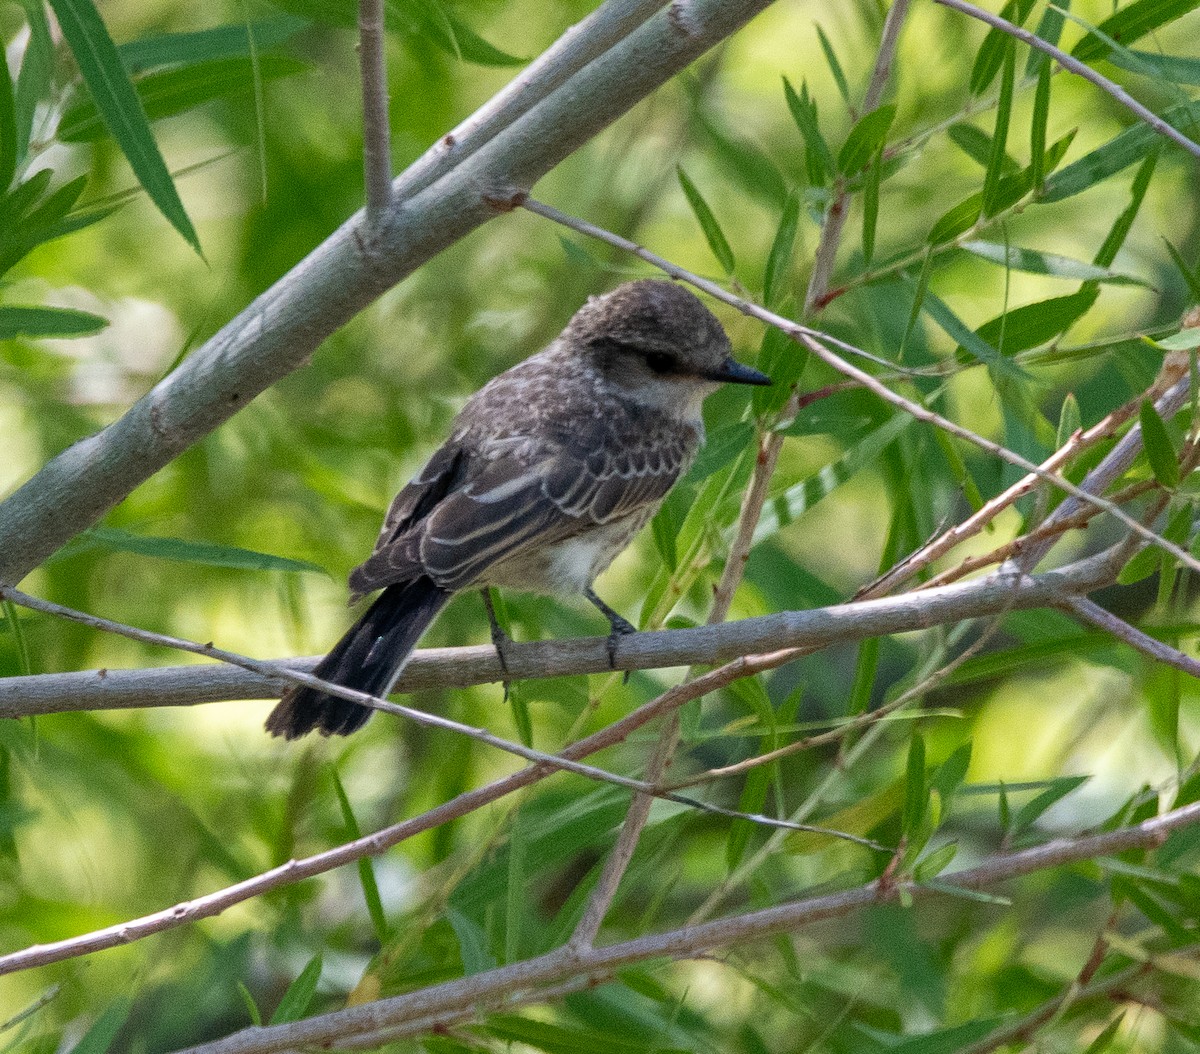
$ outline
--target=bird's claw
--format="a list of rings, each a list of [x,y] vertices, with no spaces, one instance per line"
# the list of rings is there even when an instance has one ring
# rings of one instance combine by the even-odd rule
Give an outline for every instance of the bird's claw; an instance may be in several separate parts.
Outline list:
[[[611,621],[611,630],[606,644],[610,667],[614,672],[617,670],[616,659],[619,644],[622,638],[637,632],[635,627],[626,620],[618,616]],[[627,670],[623,674],[622,683],[627,684],[631,675],[631,671]]]

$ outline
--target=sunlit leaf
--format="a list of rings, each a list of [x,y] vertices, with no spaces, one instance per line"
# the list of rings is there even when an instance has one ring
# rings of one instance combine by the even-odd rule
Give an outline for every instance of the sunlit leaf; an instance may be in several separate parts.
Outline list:
[[[321,954],[316,954],[289,986],[268,1024],[275,1025],[298,1021],[306,1015],[320,979],[323,964]]]
[[[1158,28],[1178,19],[1196,8],[1198,0],[1135,0],[1106,19],[1097,27],[1101,32],[1126,46]],[[1075,57],[1087,63],[1106,57],[1112,51],[1108,43],[1089,35],[1076,44],[1071,53]]]
[[[978,95],[986,91],[1001,68],[1005,58],[1006,50],[1010,48],[1012,38],[1005,32],[996,28],[990,28],[977,54],[969,79],[969,89],[972,94]],[[1034,0],[1007,0],[1000,13],[1001,18],[1018,25],[1023,24],[1034,4]]]
[[[816,29],[819,41],[839,92],[845,104],[850,105],[850,90],[841,65],[831,44],[821,26],[817,24]]]
[[[896,115],[896,106],[888,104],[865,114],[855,123],[839,153],[837,161],[839,171],[845,175],[850,175],[861,170],[884,145],[887,134]]]
[[[15,103],[17,131],[17,155],[20,160],[27,156],[37,105],[48,96],[54,65],[54,45],[42,0],[22,0],[31,34],[24,52],[16,84]]]
[[[983,241],[973,240],[962,243],[961,248],[981,258],[1022,272],[1078,281],[1098,281],[1103,283],[1148,286],[1148,283],[1134,276],[1123,274],[1101,267],[1056,254],[1009,245],[1009,246]]]

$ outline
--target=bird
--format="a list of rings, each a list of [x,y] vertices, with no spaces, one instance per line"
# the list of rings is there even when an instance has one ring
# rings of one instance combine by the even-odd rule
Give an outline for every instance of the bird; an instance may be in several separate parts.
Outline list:
[[[635,628],[595,594],[591,584],[655,514],[671,487],[688,470],[703,441],[702,402],[724,382],[768,386],[770,377],[734,359],[728,336],[718,320],[693,293],[671,281],[641,279],[588,299],[548,347],[495,377],[466,402],[452,424],[450,436],[392,502],[371,555],[350,573],[351,604],[371,592],[383,591],[313,670],[313,676],[376,696],[388,695],[420,637],[456,592],[481,588],[502,667],[504,640],[490,603],[489,586],[547,594],[582,594],[609,619],[609,656],[614,662],[619,638]],[[349,735],[367,722],[372,709],[303,684],[289,685],[266,721],[267,732],[291,740],[316,730],[324,735]]]

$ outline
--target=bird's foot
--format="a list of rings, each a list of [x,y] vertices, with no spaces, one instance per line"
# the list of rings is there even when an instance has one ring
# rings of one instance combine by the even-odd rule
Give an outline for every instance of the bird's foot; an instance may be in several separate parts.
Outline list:
[[[600,610],[608,620],[610,625],[610,632],[607,642],[607,647],[610,669],[616,671],[616,660],[617,652],[621,638],[638,632],[636,627],[600,599],[592,590],[588,589],[585,593],[586,598]],[[623,676],[623,683],[627,683],[630,677],[631,671],[626,670]]]
[[[503,702],[507,704],[510,694],[510,680],[508,679],[509,667],[505,653],[507,646],[512,643],[511,639],[503,630],[496,617],[489,590],[485,587],[481,590],[489,621],[491,639],[502,673],[506,676],[502,679],[503,697]]]

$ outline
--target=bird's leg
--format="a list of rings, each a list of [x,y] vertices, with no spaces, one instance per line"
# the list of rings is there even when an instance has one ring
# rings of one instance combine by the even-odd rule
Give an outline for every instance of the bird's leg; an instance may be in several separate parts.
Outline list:
[[[507,675],[509,670],[505,654],[505,647],[511,643],[511,639],[500,626],[496,616],[489,588],[485,586],[481,591],[489,622],[491,638],[502,672]],[[502,681],[503,691],[503,701],[507,703],[510,691],[510,683],[506,675]]]
[[[584,592],[585,597],[605,615],[610,625],[610,633],[607,644],[610,667],[615,670],[615,664],[617,649],[621,637],[637,633],[636,627],[611,608],[590,587]],[[630,671],[625,671],[623,679],[624,684],[628,682],[630,675]]]

